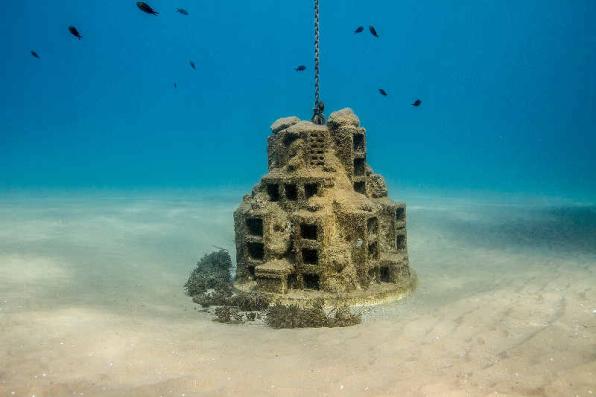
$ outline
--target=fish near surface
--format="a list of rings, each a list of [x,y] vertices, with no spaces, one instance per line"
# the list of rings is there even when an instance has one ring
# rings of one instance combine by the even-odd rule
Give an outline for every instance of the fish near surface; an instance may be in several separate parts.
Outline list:
[[[144,12],[148,14],[154,15],[158,15],[159,13],[148,4],[145,2],[137,2],[136,4],[139,9]]]
[[[377,32],[375,27],[372,25],[370,25],[369,28],[370,33],[374,36],[374,37],[379,38],[378,32]]]
[[[383,88],[379,88],[378,90],[381,95],[384,96],[388,96],[388,93]]]
[[[80,33],[76,27],[72,25],[68,27],[68,30],[72,35],[80,40],[81,40],[82,37]]]
[[[355,29],[354,33],[356,34],[360,33],[364,31],[364,27],[363,26],[359,26]]]
[[[296,67],[295,70],[299,72],[302,72],[306,70],[306,66],[304,65],[300,65]]]
[[[177,8],[176,12],[177,11],[180,14],[187,16],[189,15],[188,11],[186,9],[182,8]]]
[[[420,99],[416,99],[411,105],[415,107],[419,107],[421,105],[422,101]]]
[[[38,53],[34,50],[31,50],[31,55],[35,58],[40,59],[40,57]]]

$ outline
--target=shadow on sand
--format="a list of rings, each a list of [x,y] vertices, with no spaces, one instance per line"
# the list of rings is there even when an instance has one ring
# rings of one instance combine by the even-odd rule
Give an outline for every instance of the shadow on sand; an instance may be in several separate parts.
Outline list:
[[[502,249],[510,247],[523,249],[527,248],[578,254],[584,254],[591,255],[596,254],[596,206],[567,206],[558,207],[526,208],[522,209],[505,207],[498,211],[492,211],[488,214],[472,220],[452,214],[446,213],[436,225],[447,235],[454,236],[479,246]]]

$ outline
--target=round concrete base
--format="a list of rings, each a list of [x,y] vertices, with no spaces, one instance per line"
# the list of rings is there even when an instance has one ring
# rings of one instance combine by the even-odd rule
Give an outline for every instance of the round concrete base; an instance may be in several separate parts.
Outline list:
[[[365,306],[381,304],[400,300],[410,294],[415,290],[417,283],[417,278],[416,273],[412,272],[410,279],[405,282],[397,283],[373,283],[365,290],[357,290],[347,293],[335,293],[316,290],[301,290],[291,289],[285,294],[281,294],[258,291],[260,293],[269,297],[273,302],[285,304],[296,304],[300,306],[306,306],[319,299],[323,299],[325,306],[334,306],[344,304],[355,306]],[[238,291],[246,293],[251,292],[256,292],[256,282],[250,281],[251,282],[237,283],[234,286]]]

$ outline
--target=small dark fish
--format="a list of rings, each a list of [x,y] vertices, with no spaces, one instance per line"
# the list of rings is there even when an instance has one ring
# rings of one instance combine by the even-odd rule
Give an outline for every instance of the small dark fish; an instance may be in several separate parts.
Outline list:
[[[304,65],[300,65],[296,67],[295,70],[299,72],[302,72],[306,70],[306,66]]]
[[[388,94],[384,89],[380,88],[378,90],[381,95],[384,96],[388,96]]]
[[[175,88],[177,88],[177,83],[174,83],[173,86]]]
[[[38,53],[36,51],[32,50],[31,51],[31,55],[35,58],[40,59],[40,57]]]
[[[136,4],[139,9],[144,12],[148,14],[154,15],[158,15],[158,12],[154,9],[148,4],[144,2],[137,2]]]
[[[364,31],[364,27],[362,26],[358,26],[355,30],[354,32],[355,34],[360,33]]]
[[[177,8],[177,12],[183,15],[188,16],[189,14],[187,10],[183,8]]]
[[[375,37],[378,38],[379,36],[374,26],[372,25],[370,25],[369,28],[370,33]]]
[[[415,107],[419,107],[421,105],[422,101],[420,99],[416,99],[411,105]]]
[[[75,37],[81,40],[82,37],[80,33],[76,27],[71,25],[71,26],[68,27],[69,32]]]
[[[196,64],[192,61],[189,62],[189,63],[193,70],[196,70]]]

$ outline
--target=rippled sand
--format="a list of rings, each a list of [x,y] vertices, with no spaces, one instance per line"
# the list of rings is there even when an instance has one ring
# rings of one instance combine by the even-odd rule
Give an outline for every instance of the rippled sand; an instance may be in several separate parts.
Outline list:
[[[419,274],[419,288],[409,300],[366,310],[363,325],[342,329],[275,330],[260,326],[222,325],[211,321],[208,314],[198,312],[180,288],[199,256],[214,245],[233,248],[232,212],[239,195],[171,194],[18,194],[0,197],[0,396],[269,396],[339,395],[394,396],[583,396],[596,395],[596,207],[564,203],[452,198],[446,201],[437,196],[408,196],[410,262]]]

